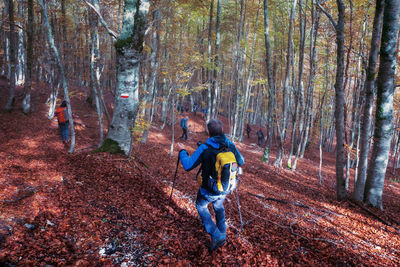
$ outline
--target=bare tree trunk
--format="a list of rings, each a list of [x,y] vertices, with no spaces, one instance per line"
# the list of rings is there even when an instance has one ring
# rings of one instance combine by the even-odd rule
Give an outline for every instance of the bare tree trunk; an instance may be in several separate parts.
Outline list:
[[[140,1],[136,0],[125,0],[123,23],[122,31],[115,43],[117,54],[117,67],[118,69],[116,95],[114,103],[114,109],[112,121],[108,131],[106,143],[108,139],[117,143],[119,147],[126,155],[130,154],[132,142],[131,130],[134,126],[135,121],[140,102],[139,101],[140,60],[143,43],[144,34],[146,27],[146,19],[149,6],[149,0],[144,0]]]
[[[17,48],[17,57],[16,78],[16,85],[20,86],[24,84],[25,82],[25,71],[26,65],[25,61],[24,40],[24,33],[22,23],[24,20],[23,4],[24,0],[19,0],[18,2],[17,0],[18,8],[18,16],[16,25],[18,29],[17,33],[18,39],[16,42]]]
[[[274,103],[275,87],[275,83],[273,75],[273,71],[271,61],[271,50],[269,28],[269,13],[268,0],[264,0],[264,33],[266,52],[266,64],[268,85],[269,89],[268,104],[267,127],[267,140],[266,145],[262,159],[265,162],[269,163],[270,151],[272,142],[273,128],[273,115]]]
[[[209,22],[208,41],[208,45],[207,49],[208,53],[208,62],[209,68],[212,64],[212,30],[213,12],[214,0],[211,0],[209,18]],[[207,73],[208,92],[207,109],[208,110],[207,115],[207,122],[212,116],[212,82],[213,84],[212,78],[213,74],[212,70],[208,68]]]
[[[91,41],[90,73],[92,88],[94,93],[94,97],[95,101],[98,118],[99,128],[99,141],[98,148],[103,144],[103,132],[102,111],[102,107],[100,101],[101,95],[99,95],[98,89],[100,89],[99,80],[100,76],[100,72],[98,64],[99,60],[99,49],[98,26],[98,20],[97,15],[91,14],[89,18],[90,24],[92,28]],[[98,0],[92,0],[92,3],[98,10],[99,4]]]
[[[9,22],[10,26],[9,37],[10,42],[9,47],[9,55],[10,61],[9,59],[10,71],[10,88],[8,101],[5,107],[6,110],[10,112],[13,108],[15,99],[16,73],[16,43],[15,30],[14,7],[14,1],[12,0],[8,0],[8,4]]]
[[[32,75],[33,52],[33,25],[34,21],[33,16],[33,0],[28,0],[28,19],[26,27],[27,31],[27,35],[26,52],[27,56],[26,63],[26,75],[24,89],[24,98],[22,104],[22,109],[25,114],[29,113],[31,109],[31,97]]]
[[[390,144],[393,128],[392,122],[393,114],[393,99],[395,86],[394,83],[394,76],[396,68],[396,44],[398,36],[399,26],[400,4],[400,0],[385,0],[385,6],[383,18],[383,22],[380,55],[380,63],[377,81],[377,93],[376,114],[374,138],[374,143],[372,151],[371,162],[368,171],[365,187],[364,200],[366,204],[383,209],[382,198],[384,183],[390,148]]]
[[[175,97],[176,99],[176,94],[175,85],[173,85],[172,94],[172,106],[171,110],[172,114],[171,133],[171,140],[170,155],[172,158],[173,154],[174,147],[175,131],[175,119],[176,121],[175,114],[175,104],[176,102]]]
[[[221,27],[220,23],[221,19],[221,5],[220,0],[217,0],[217,6],[216,27],[216,31],[215,52],[215,59],[213,88],[214,88],[214,94],[212,106],[213,108],[212,115],[213,119],[218,117],[218,108],[217,101],[220,89],[219,86],[219,68],[220,62],[219,55],[220,51],[221,35]]]
[[[243,75],[243,71],[242,60],[241,60],[243,52],[241,50],[242,48],[240,43],[243,35],[243,29],[244,19],[245,7],[244,0],[240,0],[240,6],[239,21],[237,18],[238,13],[235,16],[236,24],[235,22],[236,30],[236,38],[235,47],[236,51],[235,66],[235,89],[236,93],[235,106],[235,111],[233,123],[233,129],[232,134],[233,138],[236,138],[238,133],[239,127],[240,100],[240,92],[243,82],[242,83]],[[237,12],[237,6],[236,8],[236,14]]]
[[[60,75],[61,76],[64,90],[64,99],[66,100],[67,104],[67,108],[69,117],[71,133],[71,143],[70,148],[68,152],[73,154],[75,143],[75,136],[74,125],[71,106],[70,103],[69,93],[67,80],[64,74],[64,69],[58,51],[57,47],[55,45],[50,26],[49,22],[46,8],[42,0],[38,0],[39,5],[41,6],[43,15],[45,20],[45,24],[47,29],[48,39],[49,37],[49,43],[54,53],[57,63]]]
[[[300,32],[299,57],[298,70],[298,79],[296,87],[294,91],[295,95],[295,111],[292,120],[292,125],[291,140],[290,151],[287,164],[288,168],[292,168],[292,158],[294,151],[295,147],[296,139],[297,124],[300,110],[300,99],[302,96],[302,83],[304,63],[304,55],[305,41],[306,19],[305,12],[303,12],[302,0],[299,0],[299,8],[300,26],[299,24]]]
[[[336,176],[337,196],[338,200],[343,200],[346,196],[346,192],[344,176],[343,172],[344,170],[344,111],[343,107],[344,101],[343,87],[344,69],[344,36],[345,14],[345,8],[344,4],[342,0],[337,0],[338,12],[338,22],[336,26],[337,52],[337,62],[336,81],[335,85],[336,101],[335,113],[336,125],[336,139],[337,143],[336,150]]]
[[[369,60],[364,88],[365,96],[365,103],[361,121],[360,144],[360,157],[358,171],[357,181],[355,185],[353,196],[354,199],[361,202],[364,198],[364,191],[368,164],[369,146],[370,131],[371,119],[374,101],[374,89],[376,66],[378,58],[379,44],[381,33],[382,22],[384,7],[384,0],[376,0],[375,16],[374,19]]]
[[[160,129],[164,129],[167,119],[167,106],[171,90],[171,89],[166,89],[168,88],[167,84],[168,80],[164,77],[163,82],[163,90],[165,94],[167,90],[168,90],[167,98],[163,98],[162,104],[161,115],[161,119],[163,123],[162,128]],[[168,66],[169,60],[168,46],[169,44],[170,24],[170,7],[167,12],[166,28],[165,37],[164,39],[166,43],[165,46],[164,55],[165,65]]]
[[[279,132],[279,144],[278,153],[274,165],[282,167],[282,162],[284,150],[284,145],[286,137],[287,123],[288,98],[287,95],[289,89],[290,79],[290,73],[291,65],[293,54],[293,36],[294,20],[297,2],[297,0],[293,0],[290,13],[289,23],[288,44],[286,61],[285,82],[283,90],[282,109],[282,122],[281,129]]]
[[[244,130],[243,132],[244,127],[244,123],[248,112],[249,98],[251,87],[251,81],[253,74],[253,60],[255,51],[256,39],[257,35],[258,21],[259,9],[260,5],[258,5],[255,23],[254,26],[254,31],[252,43],[251,53],[249,61],[248,71],[247,74],[246,85],[245,94],[242,100],[242,105],[243,107],[241,111],[242,111],[240,116],[241,118],[241,125],[240,123],[241,130],[239,136],[239,140],[242,142]]]
[[[158,26],[159,14],[160,10],[158,8],[153,11],[153,22],[154,26],[152,32],[151,47],[150,62],[149,75],[147,86],[147,94],[144,99],[145,110],[145,114],[147,122],[148,122],[148,126],[143,133],[142,137],[140,141],[142,143],[146,143],[148,138],[149,130],[152,122],[152,118],[154,109],[155,96],[157,92],[156,84],[157,86],[158,70]]]
[[[335,84],[335,109],[336,131],[336,187],[337,199],[341,200],[345,199],[347,194],[345,186],[344,171],[344,94],[343,90],[344,74],[344,36],[345,14],[345,6],[342,0],[336,0],[338,11],[338,19],[337,24],[333,19],[323,8],[317,0],[317,3],[320,8],[332,23],[336,31],[337,55],[336,81]]]

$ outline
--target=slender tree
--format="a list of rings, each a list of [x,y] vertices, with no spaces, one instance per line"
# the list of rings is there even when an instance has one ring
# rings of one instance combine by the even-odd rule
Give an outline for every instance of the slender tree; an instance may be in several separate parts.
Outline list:
[[[345,6],[343,0],[336,0],[338,11],[338,21],[336,22],[332,17],[320,4],[318,0],[317,0],[317,4],[322,11],[328,18],[334,27],[336,32],[337,56],[335,91],[335,109],[336,131],[336,191],[338,200],[343,200],[347,194],[345,186],[344,171],[344,94],[343,90],[344,76],[344,37],[345,15]]]
[[[262,161],[269,162],[270,151],[272,142],[273,122],[273,110],[274,104],[275,86],[275,82],[273,77],[273,73],[271,61],[271,49],[269,27],[269,11],[268,0],[264,0],[264,33],[266,52],[266,66],[268,86],[269,87],[268,102],[267,126],[267,140]]]
[[[220,59],[219,52],[220,54],[221,36],[221,5],[220,0],[217,0],[217,5],[216,26],[216,30],[215,51],[215,59],[213,87],[214,91],[213,98],[213,102],[212,106],[213,108],[212,115],[215,119],[218,115],[218,108],[217,101],[219,93],[220,88],[219,85],[219,77]]]
[[[284,145],[286,137],[287,125],[288,101],[288,97],[287,95],[290,88],[290,73],[293,54],[293,33],[295,13],[297,2],[297,0],[293,0],[292,3],[289,20],[288,44],[287,48],[286,61],[285,77],[285,81],[283,89],[282,102],[282,123],[280,126],[278,131],[279,135],[279,142],[278,153],[274,165],[282,167],[282,162],[284,150]]]
[[[28,0],[28,20],[26,26],[27,32],[26,53],[27,57],[26,62],[26,70],[24,90],[24,98],[22,104],[22,110],[26,115],[31,109],[31,97],[32,75],[33,52],[33,26],[34,22],[33,13],[33,0]]]
[[[70,148],[68,152],[73,154],[75,143],[75,137],[74,124],[72,114],[72,110],[71,108],[69,95],[68,84],[67,80],[64,74],[64,70],[58,50],[56,46],[55,45],[49,22],[48,15],[45,5],[42,0],[38,0],[40,6],[41,6],[46,28],[50,46],[52,49],[56,59],[59,72],[62,79],[62,83],[64,90],[64,97],[67,103],[67,108],[69,116],[70,125],[71,133],[71,143]]]
[[[100,100],[102,98],[99,94],[100,85],[99,82],[100,77],[99,60],[99,47],[98,24],[98,19],[96,15],[90,13],[89,17],[89,21],[91,26],[92,31],[91,36],[90,69],[90,73],[92,89],[94,93],[94,101],[96,105],[96,109],[98,117],[99,129],[99,142],[98,147],[102,146],[103,140],[103,132],[102,109]],[[92,0],[93,6],[98,9],[99,5],[98,0]]]
[[[15,34],[15,29],[14,6],[14,1],[12,0],[8,0],[9,25],[9,38],[10,42],[9,47],[9,53],[10,61],[9,59],[10,73],[9,71],[10,77],[10,86],[9,97],[6,105],[5,108],[7,111],[11,111],[14,105],[15,97],[16,75],[16,63],[17,59],[16,50],[16,44],[17,40]]]

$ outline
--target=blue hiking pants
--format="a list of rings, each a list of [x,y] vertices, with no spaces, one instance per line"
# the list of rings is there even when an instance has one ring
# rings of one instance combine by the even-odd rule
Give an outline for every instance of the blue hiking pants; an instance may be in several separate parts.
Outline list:
[[[63,143],[65,141],[67,142],[69,139],[69,121],[64,122],[66,123],[59,123],[59,126],[61,134],[62,139]]]
[[[213,196],[207,195],[203,195],[199,190],[196,201],[196,207],[201,218],[204,226],[208,234],[210,234],[213,239],[215,238],[220,239],[221,237],[226,238],[226,231],[227,227],[225,221],[225,212],[223,204],[226,195]],[[216,223],[212,220],[211,215],[208,209],[208,203],[212,203],[215,214]]]

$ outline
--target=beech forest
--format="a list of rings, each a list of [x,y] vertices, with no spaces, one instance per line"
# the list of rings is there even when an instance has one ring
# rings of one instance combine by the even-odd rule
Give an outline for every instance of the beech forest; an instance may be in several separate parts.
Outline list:
[[[37,0],[5,0],[0,3],[0,263],[5,266],[365,266],[400,266],[400,88],[400,43],[399,34],[400,0]]]

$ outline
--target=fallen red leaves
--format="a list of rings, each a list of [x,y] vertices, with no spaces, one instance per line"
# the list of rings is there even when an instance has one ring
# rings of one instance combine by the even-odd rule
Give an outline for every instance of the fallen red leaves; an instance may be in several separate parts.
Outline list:
[[[395,266],[400,264],[400,242],[399,225],[392,219],[400,213],[400,184],[387,180],[384,197],[385,211],[373,212],[394,226],[386,225],[362,209],[348,203],[335,201],[334,170],[334,155],[328,153],[324,154],[323,186],[318,186],[317,154],[308,153],[306,159],[302,159],[296,172],[276,168],[260,162],[262,150],[253,144],[255,138],[237,145],[246,158],[239,194],[244,222],[244,233],[240,234],[240,222],[234,194],[229,195],[225,204],[228,228],[228,242],[219,251],[209,254],[206,246],[209,240],[203,229],[194,205],[198,185],[194,179],[195,171],[186,174],[180,167],[171,203],[169,198],[176,159],[168,156],[170,143],[170,131],[152,127],[148,143],[135,152],[136,159],[128,160],[122,157],[103,153],[91,154],[87,148],[96,144],[97,136],[95,111],[79,100],[73,103],[73,110],[81,120],[81,126],[77,131],[77,153],[69,155],[59,140],[57,124],[46,119],[45,94],[40,95],[36,113],[26,116],[17,110],[11,113],[0,112],[0,193],[0,261],[18,265],[73,265],[80,266],[121,264],[125,262],[125,266],[148,265],[174,265],[178,266],[199,265],[266,265],[270,266],[287,265],[350,265],[380,265]],[[193,152],[198,140],[205,140],[206,136],[201,132],[204,123],[199,116],[190,120],[194,130],[187,145],[188,152]],[[2,95],[6,95],[5,83],[1,80],[0,87]]]

